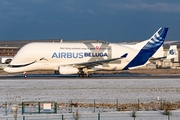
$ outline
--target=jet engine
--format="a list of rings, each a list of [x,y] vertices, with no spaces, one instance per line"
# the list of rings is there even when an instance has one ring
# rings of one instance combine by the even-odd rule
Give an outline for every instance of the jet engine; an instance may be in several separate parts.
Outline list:
[[[59,68],[59,74],[78,74],[79,70],[76,68],[69,66],[62,66],[60,67]]]

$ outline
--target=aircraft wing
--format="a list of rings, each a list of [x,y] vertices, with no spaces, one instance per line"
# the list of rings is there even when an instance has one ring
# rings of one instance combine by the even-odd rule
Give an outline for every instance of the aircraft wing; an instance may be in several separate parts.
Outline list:
[[[105,63],[107,63],[111,61],[116,61],[114,60],[122,59],[127,57],[128,53],[126,53],[120,57],[116,58],[109,59],[96,61],[86,62],[74,64],[71,66],[78,68],[90,68],[95,66],[102,65]]]
[[[167,56],[155,58],[151,58],[148,60],[152,63],[158,60],[161,61],[159,60],[172,59],[176,57],[176,55],[169,55]]]

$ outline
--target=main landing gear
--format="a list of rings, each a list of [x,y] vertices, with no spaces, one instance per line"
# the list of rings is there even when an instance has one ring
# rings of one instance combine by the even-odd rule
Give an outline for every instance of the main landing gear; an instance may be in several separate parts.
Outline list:
[[[92,74],[79,74],[79,77],[83,77],[87,78],[88,77],[92,77]]]
[[[83,68],[85,69],[79,69],[79,73],[78,71],[79,77],[85,78],[90,77],[92,77],[92,74],[89,74],[87,68]]]

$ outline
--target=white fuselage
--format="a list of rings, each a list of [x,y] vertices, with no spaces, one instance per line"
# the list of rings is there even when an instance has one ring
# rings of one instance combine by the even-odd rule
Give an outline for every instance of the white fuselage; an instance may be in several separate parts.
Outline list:
[[[10,64],[9,66],[14,66],[12,67],[6,68],[5,70],[12,73],[17,72],[21,72],[39,70],[58,70],[59,66],[66,66],[81,63],[102,60],[114,58],[118,58],[124,54],[124,53],[128,53],[127,57],[123,59],[110,62],[104,65],[99,65],[89,69],[89,71],[100,70],[121,70],[137,55],[139,51],[138,50],[123,46],[117,44],[109,43],[108,44],[104,43],[51,43],[29,43],[21,48]]]
[[[79,74],[79,76],[92,76],[87,72],[91,71],[102,70],[122,70],[131,69],[135,67],[139,67],[145,64],[163,44],[168,30],[169,29],[165,27],[161,27],[151,38],[135,45],[131,46],[125,46],[117,44],[111,43],[30,43],[24,46],[19,50],[17,54],[8,66],[4,70],[9,73],[22,72],[32,71],[39,70],[50,70],[59,71],[60,74]]]

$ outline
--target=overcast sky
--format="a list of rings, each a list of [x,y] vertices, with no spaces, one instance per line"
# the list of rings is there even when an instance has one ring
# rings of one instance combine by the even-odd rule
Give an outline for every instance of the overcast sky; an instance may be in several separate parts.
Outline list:
[[[147,39],[153,35],[161,26],[170,27],[167,37],[168,40],[180,40],[180,0],[0,0],[0,40],[20,40],[43,39],[54,39],[75,40],[94,39],[107,40],[111,42],[139,40],[143,40]]]

